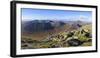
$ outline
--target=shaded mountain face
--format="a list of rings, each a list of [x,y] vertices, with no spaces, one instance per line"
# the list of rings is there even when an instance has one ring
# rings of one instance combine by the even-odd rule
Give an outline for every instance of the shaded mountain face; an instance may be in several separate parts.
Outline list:
[[[30,21],[22,21],[21,27],[21,31],[24,32],[28,33],[41,32],[55,29],[56,27],[56,29],[62,26],[67,25],[71,27],[70,29],[77,29],[83,26],[83,25],[90,24],[89,22],[77,21],[62,21],[48,20],[34,20]]]
[[[24,22],[23,20],[21,27],[22,25],[21,29],[22,27],[22,32],[30,32],[28,33],[38,32],[51,30],[57,27],[59,27],[65,25],[65,23],[61,21],[57,21],[45,20],[35,20],[31,21],[26,21]]]

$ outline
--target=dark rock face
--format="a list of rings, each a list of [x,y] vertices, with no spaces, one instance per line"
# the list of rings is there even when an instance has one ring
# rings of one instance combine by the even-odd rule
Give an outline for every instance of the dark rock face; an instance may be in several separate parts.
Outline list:
[[[92,34],[88,33],[86,33],[85,36],[89,38],[92,38]]]
[[[82,27],[82,25],[81,24],[77,24],[78,27]]]
[[[77,39],[71,39],[66,42],[70,45],[68,46],[78,46],[84,43]]]
[[[52,23],[47,22],[49,23],[44,23],[44,30],[48,30],[53,29],[55,28],[50,24]]]
[[[45,23],[47,22],[35,22],[34,21],[27,23],[27,24],[24,28],[25,31],[31,32],[35,32],[36,30],[36,32],[40,31],[49,30],[54,28],[49,22]]]
[[[60,21],[60,23],[59,21],[60,25],[64,25],[65,23]]]
[[[77,29],[83,26],[80,24],[75,23],[73,24],[72,25],[73,30],[74,29]]]
[[[86,42],[92,42],[92,39],[90,39]]]
[[[83,30],[82,28],[81,33],[84,34],[85,37],[87,37],[87,38],[92,38],[92,34]],[[84,34],[85,33],[85,34]]]
[[[74,32],[69,32],[67,35],[68,37],[72,37],[74,34]]]
[[[30,21],[23,24],[22,25],[23,29],[22,27],[22,32],[24,29],[24,32],[37,32],[50,30],[55,29],[53,28],[58,27],[64,25],[66,23],[58,21],[59,22],[57,22],[49,20],[32,20],[34,21]]]

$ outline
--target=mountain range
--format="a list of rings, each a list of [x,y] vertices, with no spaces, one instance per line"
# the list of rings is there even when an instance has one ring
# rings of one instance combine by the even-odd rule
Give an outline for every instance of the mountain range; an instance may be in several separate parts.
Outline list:
[[[28,33],[41,32],[55,29],[56,28],[63,27],[61,26],[67,25],[74,29],[76,29],[82,26],[82,25],[89,24],[89,22],[77,21],[63,21],[49,20],[33,20],[29,21],[22,21],[21,26],[21,28],[22,34],[23,32]]]

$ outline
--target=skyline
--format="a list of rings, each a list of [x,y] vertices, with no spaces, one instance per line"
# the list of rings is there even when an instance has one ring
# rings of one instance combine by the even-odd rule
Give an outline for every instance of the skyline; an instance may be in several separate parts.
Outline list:
[[[42,20],[58,20],[71,21],[81,20],[82,21],[87,21],[91,22],[92,20],[92,11],[79,11],[65,10],[57,10],[43,9],[36,9],[26,8],[22,8],[21,11],[22,16],[21,14],[22,17],[22,19],[21,17],[22,21],[37,20],[35,19]]]

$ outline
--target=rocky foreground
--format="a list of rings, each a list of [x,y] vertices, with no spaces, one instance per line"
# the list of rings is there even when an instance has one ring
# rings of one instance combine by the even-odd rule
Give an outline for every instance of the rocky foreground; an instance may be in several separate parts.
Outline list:
[[[31,49],[46,48],[55,48],[66,47],[70,47],[85,46],[92,46],[92,26],[90,25],[86,25],[84,26],[83,26],[80,28],[76,30],[69,31],[65,32],[67,31],[63,32],[59,32],[61,33],[51,35],[44,39],[40,41],[38,40],[34,40],[30,38],[22,38],[21,41],[21,48],[24,49]]]

